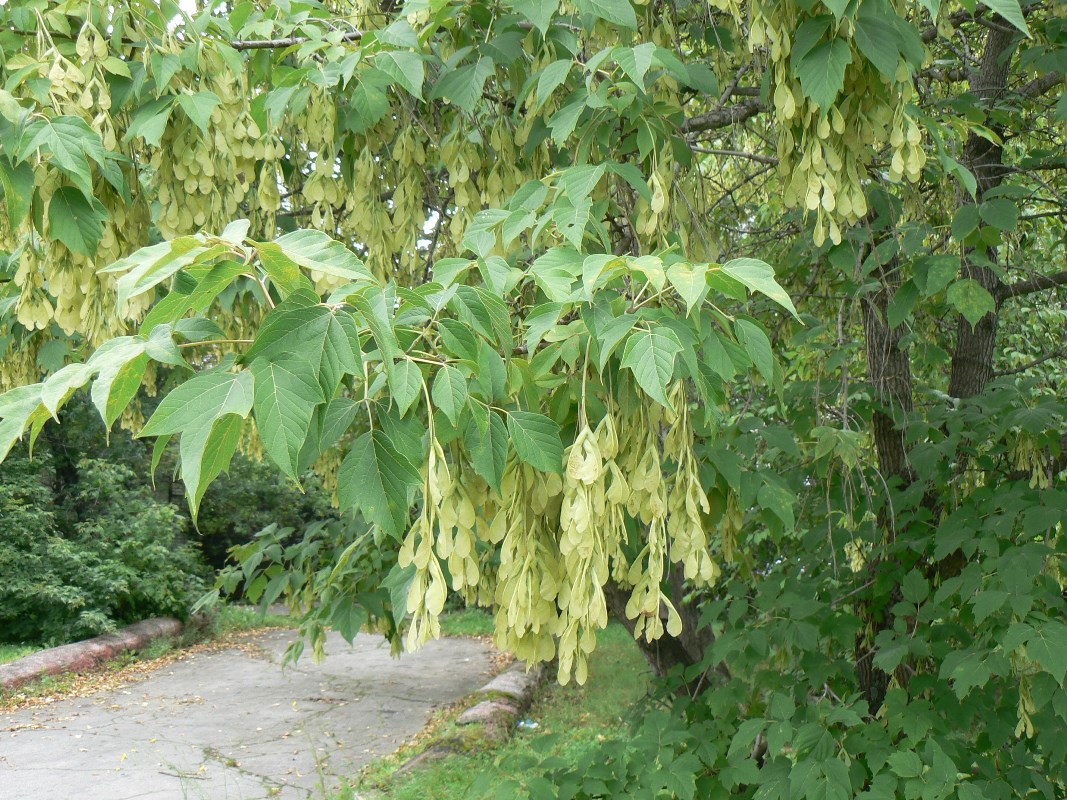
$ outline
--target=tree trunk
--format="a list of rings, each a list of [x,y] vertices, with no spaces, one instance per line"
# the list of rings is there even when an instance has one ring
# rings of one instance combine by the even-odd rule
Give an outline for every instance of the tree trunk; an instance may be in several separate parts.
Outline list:
[[[953,354],[948,391],[949,395],[959,398],[975,397],[983,392],[993,373],[993,360],[999,312],[999,308],[985,315],[973,328],[961,314],[958,319],[956,348]],[[996,26],[988,35],[979,70],[970,76],[970,90],[988,110],[1007,92],[1011,47],[1016,33],[1011,25],[998,16],[990,23]],[[976,199],[972,200],[968,195],[960,193],[961,205],[981,203],[984,194],[1001,183],[1005,173],[1002,147],[972,132],[965,145],[964,163],[975,176],[977,183]],[[964,252],[962,277],[975,280],[996,299],[1000,297],[1001,281],[991,268],[974,263],[973,257],[977,249]],[[979,252],[992,262],[998,257],[995,250],[982,247]],[[994,124],[992,128],[999,138],[1003,136],[1003,128]]]
[[[913,387],[908,353],[899,347],[902,329],[889,327],[887,311],[901,280],[897,265],[893,262],[879,269],[879,288],[862,299],[869,381],[878,407],[873,413],[872,426],[881,472],[887,483],[896,480],[906,486],[917,478],[910,467],[902,423],[913,406]],[[992,375],[999,306],[973,326],[960,314],[949,380],[949,395],[962,398],[980,395]],[[858,612],[869,624],[856,640],[856,666],[859,685],[873,715],[883,703],[890,676],[873,665],[875,635],[893,624],[889,611],[900,588],[891,593],[883,608],[873,609],[869,603],[859,603]],[[994,17],[978,70],[970,76],[970,89],[988,109],[1007,91],[1011,45],[1015,36],[1014,29],[1000,17]],[[978,187],[975,200],[960,192],[960,204],[981,203],[983,195],[1001,182],[1004,174],[1002,147],[972,133],[965,144],[964,163],[976,177]],[[1001,281],[991,268],[974,263],[974,250],[965,251],[961,277],[974,279],[995,298],[1000,297]],[[896,538],[892,519],[884,512],[881,522],[890,543]],[[872,579],[886,562],[874,561],[869,568]],[[995,259],[996,252],[987,248],[982,251],[987,259]]]
[[[868,376],[876,406],[872,416],[873,434],[882,477],[889,484],[910,484],[916,479],[909,464],[905,438],[907,417],[913,408],[913,385],[909,353],[900,347],[904,326],[890,327],[887,310],[901,284],[899,263],[895,259],[878,270],[879,288],[863,297],[862,304]],[[872,715],[882,705],[889,683],[889,675],[875,666],[873,660],[877,651],[873,641],[878,633],[892,624],[888,609],[892,602],[874,609],[868,601],[861,601],[856,611],[868,625],[857,635],[855,653],[858,682]],[[881,511],[880,527],[886,532],[887,545],[896,539],[893,516],[887,507]],[[886,562],[876,557],[869,565],[868,570],[872,579]]]
[[[665,632],[660,638],[648,643],[643,637],[637,638],[637,644],[657,677],[664,677],[677,667],[686,671],[702,662],[706,649],[715,639],[708,628],[699,629],[698,603],[684,603],[685,589],[680,571],[672,569],[669,580],[671,587],[671,600],[682,619],[682,632],[677,638]],[[604,588],[609,613],[619,621],[633,635],[636,623],[626,616],[625,609],[629,596],[629,591],[610,579]],[[682,689],[692,697],[713,686],[710,670],[682,681]],[[729,671],[723,663],[713,669],[723,677],[729,678]]]

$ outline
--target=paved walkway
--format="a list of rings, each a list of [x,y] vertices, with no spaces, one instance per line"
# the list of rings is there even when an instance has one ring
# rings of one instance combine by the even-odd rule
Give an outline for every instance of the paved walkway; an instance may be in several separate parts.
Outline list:
[[[320,798],[374,758],[391,752],[425,725],[433,707],[459,699],[484,684],[491,669],[489,646],[476,640],[450,639],[432,642],[418,652],[393,660],[381,636],[360,635],[351,648],[335,633],[328,639],[328,658],[318,666],[307,657],[283,671],[278,665],[293,632],[282,630],[258,635],[250,641],[262,648],[260,657],[238,649],[198,653],[160,669],[144,680],[117,691],[64,700],[42,708],[0,714],[0,799],[45,800],[76,797],[80,800],[239,800]]]

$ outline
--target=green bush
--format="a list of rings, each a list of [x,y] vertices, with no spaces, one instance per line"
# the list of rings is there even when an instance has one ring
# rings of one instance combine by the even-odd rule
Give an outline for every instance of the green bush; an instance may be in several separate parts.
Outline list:
[[[211,566],[217,569],[224,567],[230,548],[251,542],[258,532],[272,524],[299,529],[318,520],[337,519],[336,511],[331,507],[329,498],[316,475],[305,476],[303,493],[271,463],[261,462],[238,456],[233,460],[226,480],[213,483],[202,501],[199,513],[197,542]]]
[[[78,465],[79,479],[66,502],[72,507],[57,515],[53,497],[40,478],[49,474],[47,460],[8,459],[0,473],[0,561],[0,639],[10,642],[60,643],[94,635],[154,614],[186,616],[191,600],[203,590],[208,572],[197,552],[185,539],[186,522],[174,507],[155,500],[133,471],[122,465],[84,458]],[[75,520],[65,527],[57,523],[57,519]]]

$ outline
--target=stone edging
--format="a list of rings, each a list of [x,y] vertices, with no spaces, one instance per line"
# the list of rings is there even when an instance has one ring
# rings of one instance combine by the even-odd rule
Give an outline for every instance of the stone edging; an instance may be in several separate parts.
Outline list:
[[[473,694],[484,698],[460,714],[456,721],[459,726],[481,725],[485,741],[497,744],[503,742],[513,734],[519,715],[530,706],[535,690],[543,681],[548,673],[541,665],[528,671],[522,662],[516,662]],[[450,736],[438,740],[399,767],[395,774],[403,774],[451,754],[468,752],[470,742],[459,736]],[[480,738],[476,733],[474,739]]]
[[[485,698],[462,713],[456,721],[459,726],[480,723],[490,726],[502,726],[507,732],[513,727],[519,716],[530,704],[534,690],[543,678],[543,669],[538,666],[527,672],[524,664],[517,662],[508,669],[498,675],[474,694]]]
[[[183,623],[173,618],[151,618],[94,638],[32,653],[14,661],[0,666],[0,689],[10,691],[45,676],[88,670],[127,651],[143,649],[155,640],[165,637],[179,635],[183,629]]]

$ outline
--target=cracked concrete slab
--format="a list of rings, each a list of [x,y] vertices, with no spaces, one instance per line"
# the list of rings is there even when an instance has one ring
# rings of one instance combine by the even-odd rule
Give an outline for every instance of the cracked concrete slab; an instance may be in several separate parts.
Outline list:
[[[484,684],[492,669],[489,646],[477,640],[447,639],[429,643],[421,651],[393,660],[382,637],[361,634],[351,647],[336,633],[329,636],[326,661],[317,665],[307,658],[282,671],[281,657],[295,633],[283,630],[259,634],[251,641],[260,648],[260,657],[238,649],[190,655],[121,690],[59,701],[50,706],[0,714],[0,796],[30,800],[72,796],[84,800],[170,800],[178,797],[193,800],[303,800],[320,797],[375,758],[391,752],[425,725],[434,707],[457,700]]]

